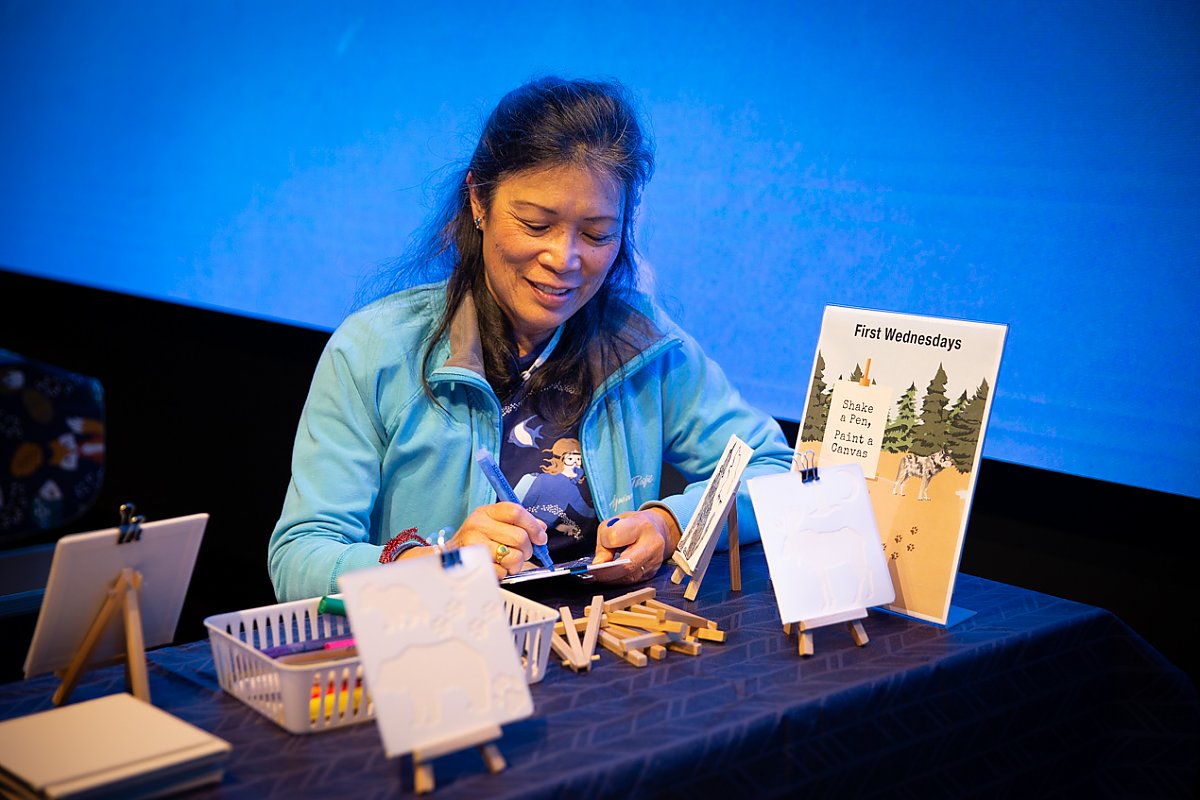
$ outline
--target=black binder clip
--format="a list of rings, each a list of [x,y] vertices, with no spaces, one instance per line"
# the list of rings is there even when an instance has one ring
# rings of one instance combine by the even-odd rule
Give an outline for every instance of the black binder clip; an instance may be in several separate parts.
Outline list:
[[[117,543],[122,544],[140,540],[141,532],[141,524],[144,520],[144,516],[136,514],[136,506],[132,503],[124,503],[119,507],[120,521]]]
[[[456,565],[461,565],[462,561],[460,549],[453,547],[447,547],[445,544],[445,529],[443,528],[438,534],[436,545],[439,551],[441,562],[444,569]]]
[[[803,484],[820,480],[818,469],[816,463],[816,455],[813,450],[809,450],[799,457],[797,463]]]

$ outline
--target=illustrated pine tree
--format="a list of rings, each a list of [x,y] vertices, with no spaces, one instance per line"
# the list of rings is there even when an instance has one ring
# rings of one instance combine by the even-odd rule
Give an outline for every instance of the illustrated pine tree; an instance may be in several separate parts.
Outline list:
[[[946,446],[948,437],[947,412],[948,399],[945,392],[948,379],[942,364],[939,364],[937,371],[927,387],[921,403],[921,412],[919,418],[919,425],[914,432],[914,442],[910,451],[918,455],[929,455]]]
[[[958,418],[964,411],[969,401],[967,393],[965,389],[947,412],[947,421],[948,425],[953,426]]]
[[[830,397],[828,386],[824,381],[825,361],[818,350],[813,379],[800,438],[805,441],[819,441],[823,439],[828,416]]]
[[[948,436],[956,467],[963,472],[968,472],[971,467],[972,457],[978,445],[982,424],[983,413],[986,406],[990,388],[985,378],[974,394],[963,406],[960,412],[955,415],[951,423]]]
[[[914,383],[904,391],[899,400],[895,417],[889,420],[882,439],[882,448],[888,452],[906,452],[911,449],[913,442],[913,432],[918,422],[916,411],[916,388]]]

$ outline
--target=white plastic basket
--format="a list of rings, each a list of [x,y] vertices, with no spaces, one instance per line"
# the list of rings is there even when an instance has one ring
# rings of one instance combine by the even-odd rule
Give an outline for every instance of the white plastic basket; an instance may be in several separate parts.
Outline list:
[[[310,664],[284,664],[260,651],[272,646],[351,634],[348,619],[342,616],[318,613],[319,598],[315,598],[211,616],[205,619],[220,687],[292,733],[313,733],[374,719],[374,706],[363,686],[363,669],[356,656]],[[545,676],[553,627],[559,615],[548,607],[501,589],[513,639],[529,684],[541,681]]]

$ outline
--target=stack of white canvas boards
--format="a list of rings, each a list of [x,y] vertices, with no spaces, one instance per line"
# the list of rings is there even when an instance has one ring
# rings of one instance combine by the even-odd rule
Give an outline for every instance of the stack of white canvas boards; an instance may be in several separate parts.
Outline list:
[[[171,714],[124,692],[64,706],[0,723],[0,794],[20,798],[136,798],[157,797],[221,780],[231,747],[227,742]]]

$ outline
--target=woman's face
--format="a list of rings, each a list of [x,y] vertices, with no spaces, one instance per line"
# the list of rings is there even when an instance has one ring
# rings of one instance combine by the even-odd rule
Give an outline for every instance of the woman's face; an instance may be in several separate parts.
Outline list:
[[[623,204],[620,186],[611,179],[576,166],[561,166],[522,172],[506,177],[494,189],[490,208],[484,209],[472,186],[471,200],[474,217],[482,216],[483,252],[486,284],[513,327],[520,356],[539,348],[555,329],[586,304],[602,284],[621,246]]]

